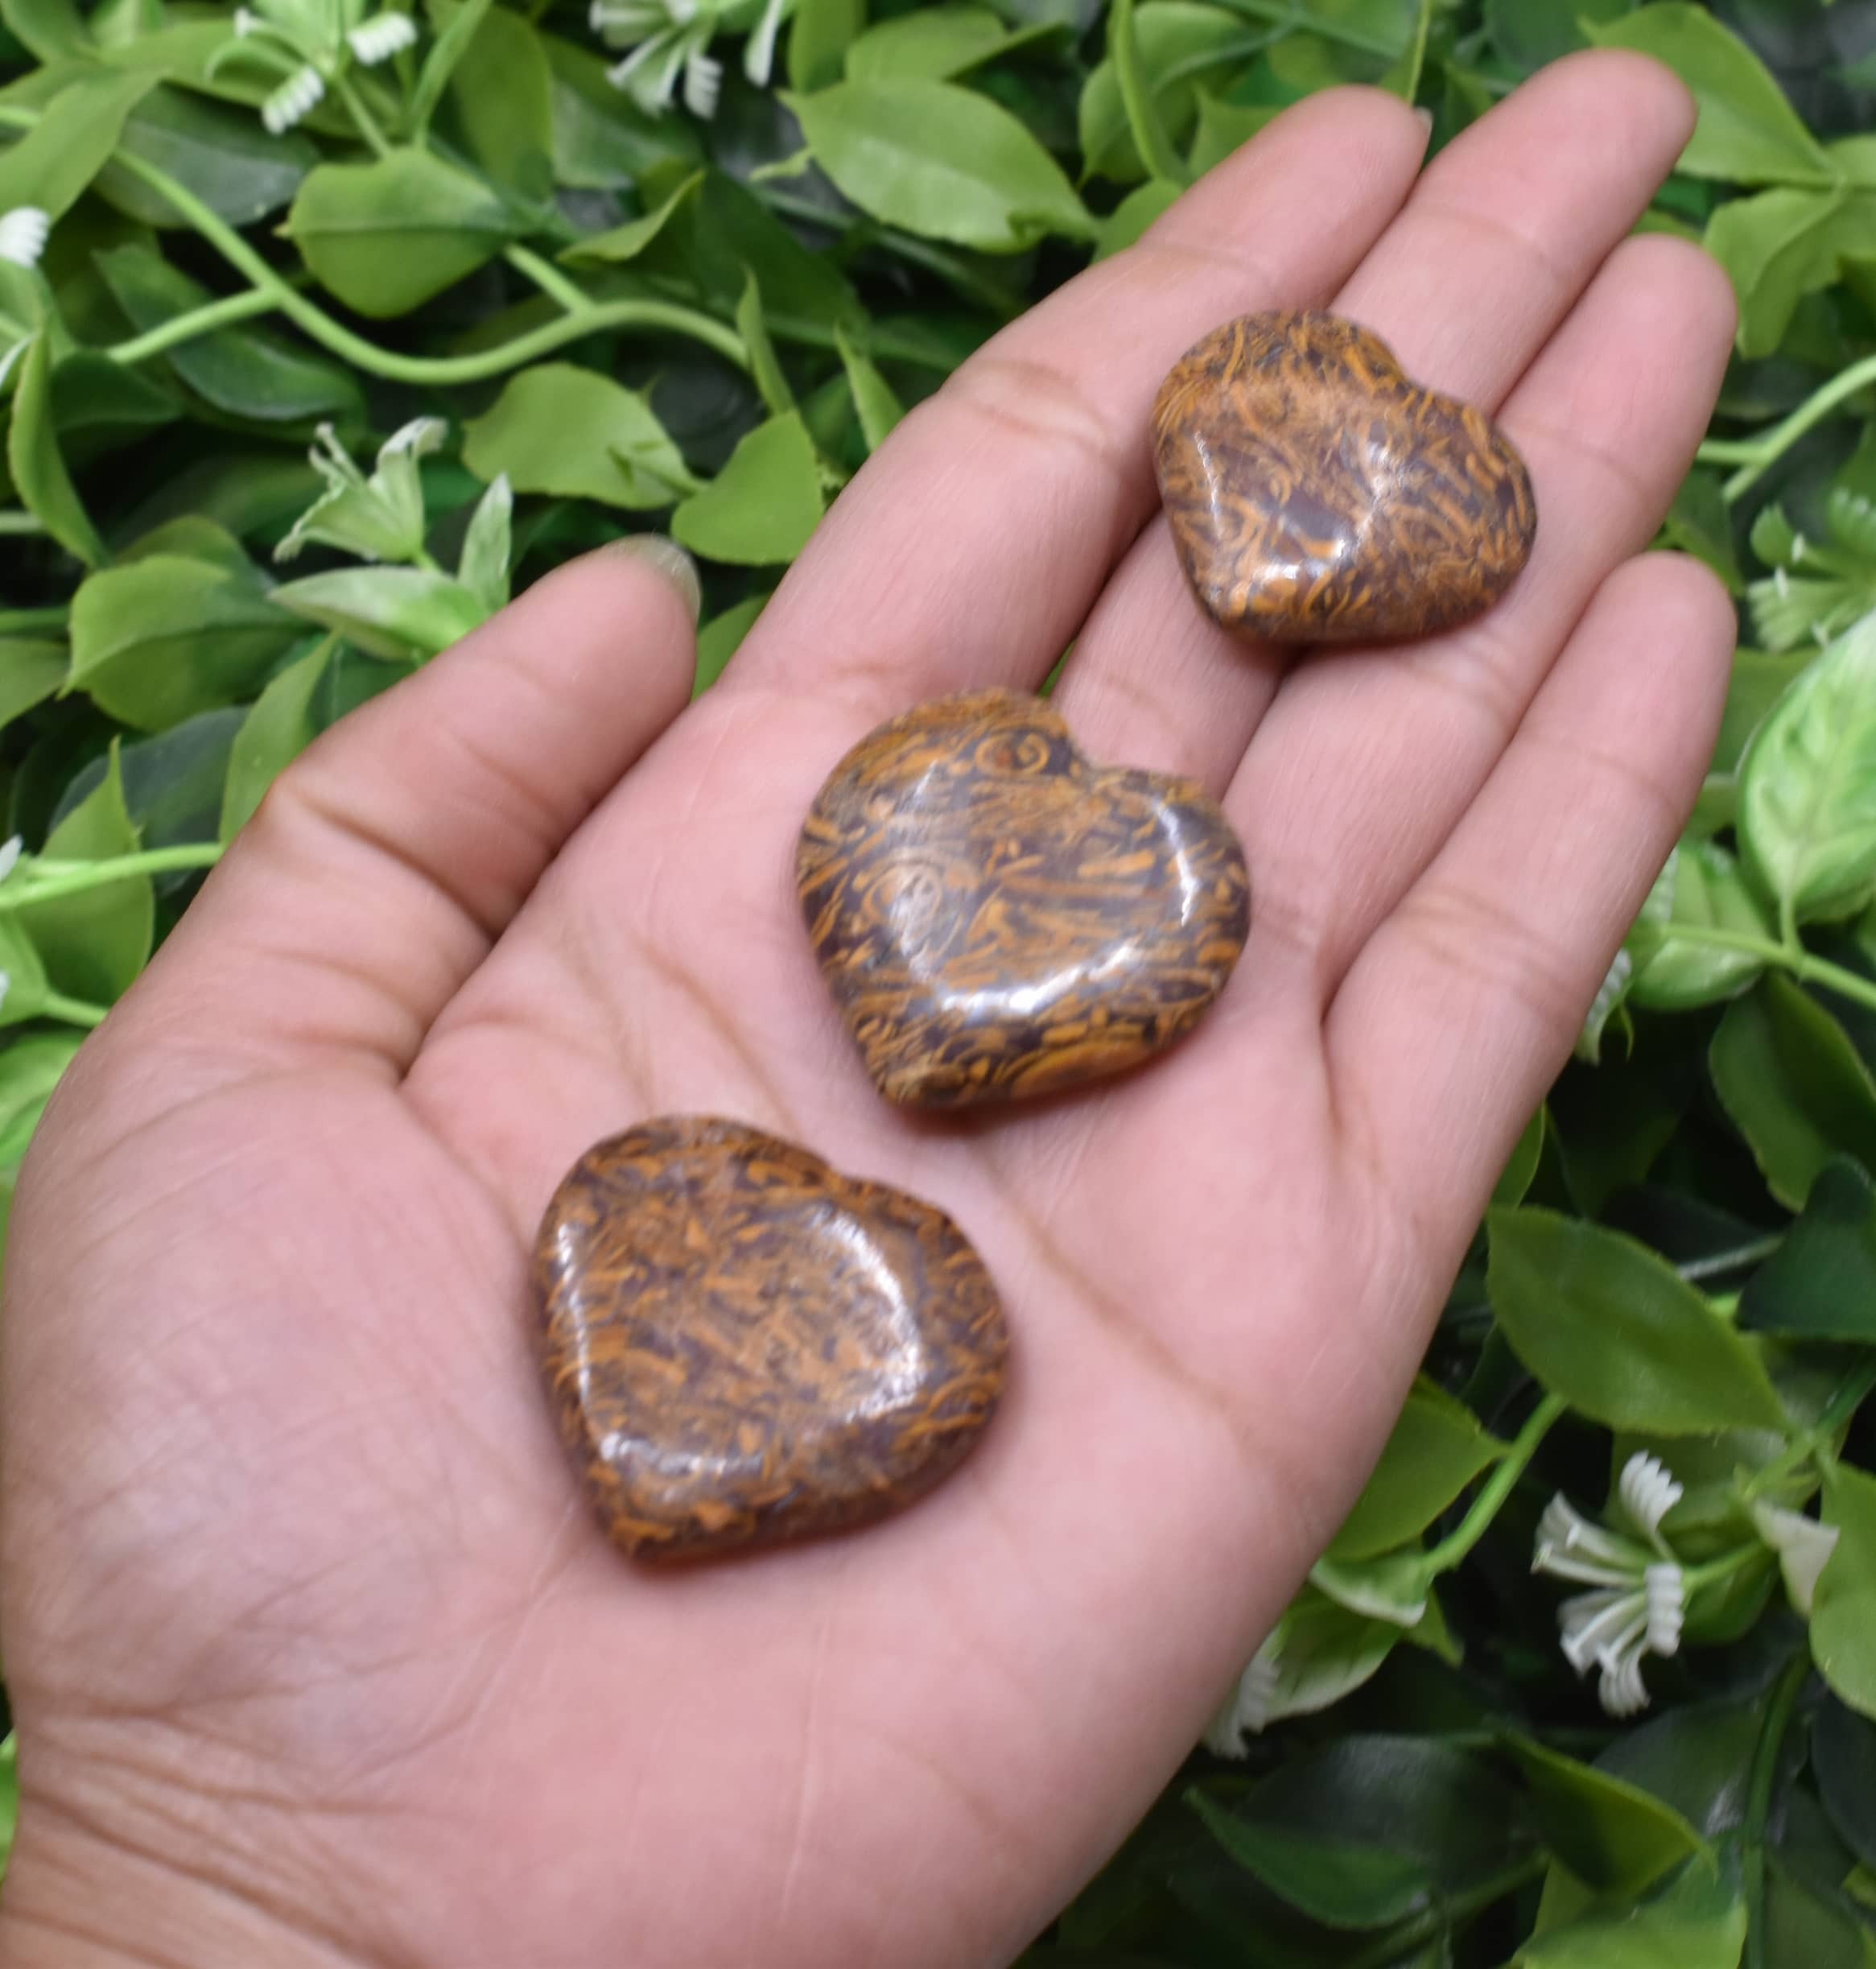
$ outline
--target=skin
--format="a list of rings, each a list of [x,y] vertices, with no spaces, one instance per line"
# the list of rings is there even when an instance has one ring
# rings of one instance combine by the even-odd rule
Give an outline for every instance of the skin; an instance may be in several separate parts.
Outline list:
[[[1339,91],[1300,105],[1188,195],[1136,250],[1096,267],[1008,329],[905,423],[843,497],[719,687],[688,710],[691,627],[679,590],[642,559],[602,554],[545,579],[488,628],[332,731],[293,768],[58,1093],[23,1175],[13,1224],[0,1368],[0,1637],[19,1732],[23,1818],[0,1924],[4,1965],[231,1964],[948,1969],[1007,1961],[1112,1849],[1170,1774],[1363,1483],[1506,1154],[1540,1098],[1695,794],[1722,704],[1734,618],[1705,571],[1647,546],[1709,416],[1734,325],[1724,276],[1677,239],[1625,237],[1693,126],[1680,85],[1636,57],[1597,53],[1548,70],[1417,174],[1424,126],[1391,97]],[[965,1226],[1001,1287],[1016,1347],[1007,1406],[970,1463],[917,1509],[863,1534],[671,1577],[643,1573],[610,1549],[577,1496],[534,1377],[523,1276],[538,1215],[564,1167],[598,1136],[671,1110],[740,1117],[939,1203]],[[789,882],[794,832],[822,778],[875,722],[928,695],[996,683],[1033,687],[1074,638],[1058,703],[1094,755],[1194,773],[1224,798],[1249,853],[1256,921],[1235,980],[1191,1042],[1124,1082],[1024,1111],[934,1122],[890,1112],[870,1091],[810,957]],[[1183,591],[1154,502],[1146,431],[1156,384],[1191,341],[1237,312],[1326,302],[1371,324],[1415,375],[1497,412],[1532,468],[1542,518],[1532,564],[1490,614],[1437,642],[1288,663],[1210,630]]]

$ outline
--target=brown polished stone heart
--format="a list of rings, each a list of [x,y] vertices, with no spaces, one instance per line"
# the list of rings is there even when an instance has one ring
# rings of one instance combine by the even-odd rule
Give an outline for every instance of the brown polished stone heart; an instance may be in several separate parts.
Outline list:
[[[1380,339],[1354,323],[1324,312],[1284,312],[1244,316],[1213,332],[1185,355],[1161,385],[1153,415],[1157,469],[1176,549],[1199,602],[1232,634],[1294,643],[1387,640],[1448,629],[1490,606],[1528,561],[1537,522],[1534,497],[1524,462],[1490,419],[1475,408],[1410,382]]]
[[[815,954],[874,1083],[891,1101],[953,1106],[1038,1094],[1119,1072],[1172,1043],[1197,1022],[1227,981],[1249,930],[1249,890],[1243,852],[1222,810],[1194,782],[1172,776],[1094,765],[1077,749],[1061,716],[1041,700],[999,690],[934,700],[878,728],[843,758],[814,802],[797,850],[798,890]]]
[[[897,1190],[841,1175],[808,1150],[728,1120],[667,1117],[598,1144],[579,1159],[557,1189],[540,1227],[534,1261],[544,1378],[561,1430],[612,1539],[639,1557],[682,1558],[781,1542],[878,1520],[929,1490],[963,1459],[997,1406],[1008,1340],[996,1294],[978,1256],[948,1216]]]

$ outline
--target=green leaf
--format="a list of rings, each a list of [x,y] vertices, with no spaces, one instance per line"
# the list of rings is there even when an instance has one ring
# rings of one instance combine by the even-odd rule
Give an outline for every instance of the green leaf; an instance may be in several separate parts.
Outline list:
[[[753,270],[747,270],[744,287],[736,310],[735,325],[749,354],[751,374],[765,406],[773,415],[781,416],[795,407],[794,398],[778,360],[765,320],[759,283]]]
[[[1257,135],[1280,111],[1280,105],[1268,104],[1241,104],[1218,98],[1202,91],[1197,96],[1197,126],[1188,159],[1188,172],[1195,177],[1212,170]]]
[[[1802,1207],[1820,1171],[1837,1154],[1853,1155],[1867,1169],[1876,1169],[1876,1084],[1837,1020],[1800,988],[1775,973],[1730,1008],[1711,1043],[1709,1067],[1722,1104],[1750,1146],[1775,1196],[1794,1211]]]
[[[1820,1798],[1840,1836],[1864,1866],[1876,1868],[1876,1724],[1832,1698],[1820,1713],[1811,1736],[1812,1760]]]
[[[1735,652],[1721,733],[1715,749],[1714,770],[1730,772],[1736,770],[1752,737],[1783,693],[1817,653],[1815,649],[1793,654],[1773,654],[1742,647]]]
[[[856,81],[908,78],[944,80],[964,74],[1017,50],[1057,37],[1061,31],[1054,23],[1037,23],[1012,31],[991,8],[967,6],[922,6],[878,23],[856,38],[845,50],[844,71],[847,80]]]
[[[130,874],[76,894],[25,906],[18,911],[21,926],[36,947],[54,988],[69,997],[99,1005],[113,1003],[142,972],[152,948],[155,916],[154,888],[147,874]],[[141,843],[126,807],[118,749],[113,741],[105,780],[47,837],[44,857],[82,861],[110,858],[135,852]]]
[[[904,415],[904,409],[894,392],[864,350],[842,326],[835,328],[836,345],[844,369],[863,436],[869,453],[877,449]]]
[[[1876,1346],[1876,1186],[1861,1166],[1846,1157],[1826,1162],[1812,1183],[1802,1213],[1779,1248],[1750,1280],[1742,1297],[1738,1320],[1742,1327],[1803,1338],[1848,1341]]]
[[[490,10],[491,0],[464,0],[464,4],[441,10],[443,18],[435,19],[439,10],[432,8],[433,23],[437,27],[435,37],[421,68],[411,98],[410,112],[412,128],[424,132],[443,97],[451,76]]]
[[[339,642],[336,635],[329,635],[311,651],[281,671],[267,686],[250,709],[237,736],[229,757],[218,829],[218,839],[229,840],[252,815],[277,775],[311,743],[318,729],[314,700]]]
[[[683,116],[649,117],[607,80],[608,64],[587,48],[553,35],[541,36],[551,72],[555,171],[561,186],[571,188],[620,191],[632,188],[646,171],[670,160],[701,163],[703,149],[695,125]]]
[[[1487,1293],[1505,1339],[1538,1379],[1590,1418],[1614,1427],[1697,1434],[1728,1424],[1787,1427],[1785,1413],[1754,1352],[1664,1260],[1629,1238],[1589,1224],[1532,1208],[1490,1212]]]
[[[1651,5],[1623,18],[1585,27],[1590,39],[1599,46],[1629,48],[1653,57],[1675,71],[1693,91],[1699,106],[1699,122],[1677,168],[1693,175],[1750,184],[1826,184],[1833,178],[1830,163],[1771,74],[1744,43],[1703,7],[1676,2]]]
[[[823,511],[822,487],[812,442],[798,412],[769,419],[744,437],[718,476],[678,507],[672,518],[671,534],[692,551],[711,559],[741,564],[761,565],[793,560],[816,528]]]
[[[0,973],[6,980],[3,992],[0,992],[0,1025],[18,1024],[38,1018],[45,1010],[51,989],[43,961],[15,910],[0,913]]]
[[[251,328],[230,328],[192,338],[166,351],[165,363],[206,402],[229,415],[266,423],[357,420],[364,415],[362,393],[350,372],[278,335]],[[210,292],[148,247],[132,244],[94,255],[94,263],[113,296],[138,330],[146,330],[210,300]]]
[[[785,68],[790,85],[797,90],[814,89],[834,82],[840,75],[843,55],[865,26],[866,0],[798,0],[790,23]]]
[[[1738,348],[1748,358],[1770,355],[1782,341],[1801,299],[1827,287],[1842,276],[1846,260],[1869,252],[1876,243],[1876,204],[1868,194],[1838,187],[1826,190],[1778,188],[1721,204],[1707,224],[1703,244],[1730,275],[1739,300]]]
[[[246,695],[303,634],[296,622],[275,605],[259,572],[171,554],[155,554],[92,574],[79,588],[72,607],[70,683],[118,721],[148,731],[162,730],[202,711],[234,702]]]
[[[375,566],[344,568],[282,584],[271,592],[274,605],[341,635],[361,650],[385,662],[432,657],[480,626],[491,613],[480,599],[450,575],[421,568]]]
[[[62,58],[86,54],[91,47],[89,35],[73,0],[0,0],[0,18],[15,38],[30,52],[47,64],[57,64]]]
[[[785,97],[817,163],[846,196],[872,217],[916,233],[995,253],[1018,252],[1052,233],[1082,241],[1093,237],[1095,225],[1057,163],[1019,120],[990,99],[948,83],[915,80],[845,82],[806,96]]]
[[[1690,1861],[1648,1901],[1596,1912],[1527,1942],[1514,1959],[1523,1969],[1737,1969],[1746,1934],[1747,1918],[1743,1897],[1721,1870],[1697,1860]]]
[[[450,77],[447,96],[467,154],[489,177],[530,197],[550,198],[553,188],[552,78],[545,51],[535,29],[521,13],[501,6],[483,11],[472,34],[458,56]]]
[[[698,635],[698,655],[693,697],[699,696],[722,675],[769,599],[764,594],[748,598],[705,624]]]
[[[157,88],[136,104],[124,128],[118,149],[155,167],[208,206],[219,217],[237,227],[253,225],[288,204],[320,157],[316,147],[299,131],[268,134],[253,110],[209,101],[183,89],[167,85]],[[167,198],[113,160],[98,174],[97,189],[120,213],[152,228],[185,229],[192,224]]]
[[[1580,1880],[1597,1891],[1635,1896],[1671,1868],[1697,1854],[1710,1864],[1713,1855],[1705,1840],[1679,1812],[1637,1785],[1582,1763],[1515,1731],[1504,1730],[1499,1738],[1523,1771],[1544,1841]]]
[[[1247,20],[1227,7],[1196,3],[1196,0],[1149,0],[1136,11],[1133,26],[1144,85],[1172,142],[1184,142],[1198,117],[1199,80],[1243,61],[1258,39]],[[1111,57],[1096,65],[1083,87],[1078,109],[1078,130],[1086,175],[1130,184],[1148,175],[1131,130],[1117,65]]]
[[[458,583],[475,596],[491,616],[506,605],[510,596],[513,492],[506,476],[498,474],[477,504],[464,535],[457,572]]]
[[[308,175],[296,197],[284,228],[320,283],[340,301],[370,318],[387,318],[407,312],[474,270],[500,251],[514,228],[506,208],[484,186],[428,152],[405,148],[366,163],[322,163]]]
[[[1301,1832],[1227,1811],[1194,1786],[1185,1798],[1230,1856],[1295,1908],[1328,1926],[1359,1930],[1387,1926],[1428,1907],[1433,1900],[1433,1882],[1415,1859],[1384,1847],[1358,1845],[1325,1835]]]
[[[13,412],[8,435],[7,464],[21,500],[61,546],[88,566],[97,566],[107,552],[77,496],[62,457],[52,417],[50,358],[47,332],[35,333],[16,370]]]
[[[41,113],[38,123],[0,154],[0,213],[23,207],[39,207],[56,221],[76,201],[108,160],[134,105],[155,85],[155,76],[105,73],[85,78],[61,90]]]
[[[488,481],[505,473],[514,491],[592,498],[615,506],[641,510],[661,507],[697,486],[682,456],[644,397],[591,369],[549,362],[523,369],[510,379],[490,410],[464,427],[463,458],[471,471]]]
[[[1811,1649],[1817,1668],[1841,1700],[1865,1716],[1876,1716],[1876,1477],[1841,1462],[1826,1467],[1821,1518],[1839,1531],[1837,1544],[1817,1580],[1810,1628]]]
[[[1099,223],[1094,260],[1102,260],[1135,244],[1158,218],[1169,210],[1181,194],[1181,186],[1150,179],[1129,192],[1114,212]]]
[[[1716,572],[1735,596],[1744,592],[1745,584],[1733,543],[1730,514],[1726,502],[1722,481],[1716,471],[1697,466],[1688,472],[1664,525],[1665,538],[1672,544],[1699,559]]]
[[[1523,1201],[1536,1177],[1550,1126],[1547,1108],[1540,1107],[1523,1132],[1493,1191],[1492,1203],[1504,1207],[1512,1207]]]
[[[1646,1009],[1676,1010],[1695,1008],[1733,996],[1749,985],[1763,968],[1764,960],[1753,952],[1713,947],[1677,937],[1676,931],[1714,929],[1776,944],[1778,935],[1730,853],[1711,841],[1683,841],[1676,852],[1671,914],[1666,921],[1638,927],[1628,942],[1637,965],[1628,995],[1632,1004]]]
[[[51,696],[64,681],[68,666],[68,654],[64,643],[28,637],[0,636],[0,726],[9,725],[25,712]]]
[[[81,1042],[80,1037],[62,1033],[25,1034],[15,1038],[0,1052],[0,1166],[16,1169],[24,1155],[45,1107]],[[4,1810],[4,1793],[0,1791],[0,1812]]]
[[[1398,1622],[1364,1616],[1349,1610],[1317,1589],[1306,1587],[1293,1602],[1274,1631],[1275,1679],[1269,1704],[1270,1719],[1318,1712],[1338,1701],[1371,1679],[1404,1635]]]
[[[637,258],[653,241],[679,208],[688,201],[704,182],[705,174],[699,170],[684,176],[672,191],[648,213],[608,230],[583,238],[563,251],[559,257],[563,262],[625,262]]]
[[[1867,899],[1876,885],[1876,616],[1858,625],[1812,663],[1788,687],[1756,732],[1741,764],[1738,828],[1745,861],[1771,897],[1796,919],[1846,913]]]
[[[1486,28],[1500,56],[1527,74],[1588,44],[1583,23],[1602,23],[1628,13],[1635,0],[1486,0],[1484,10]]]
[[[1503,1454],[1504,1445],[1485,1430],[1472,1411],[1424,1377],[1416,1382],[1365,1489],[1328,1548],[1330,1557],[1342,1562],[1371,1558],[1417,1537],[1478,1474]]]

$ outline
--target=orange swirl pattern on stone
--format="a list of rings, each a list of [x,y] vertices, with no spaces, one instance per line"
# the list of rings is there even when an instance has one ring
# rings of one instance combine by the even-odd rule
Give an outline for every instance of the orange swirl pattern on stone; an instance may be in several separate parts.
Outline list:
[[[682,1558],[777,1543],[880,1519],[930,1489],[963,1459],[997,1406],[1008,1341],[1000,1303],[982,1261],[948,1216],[897,1190],[843,1176],[806,1149],[729,1120],[667,1117],[599,1143],[580,1158],[555,1191],[539,1230],[534,1262],[543,1376],[561,1431],[612,1539],[639,1557]]]
[[[1076,748],[1061,716],[1040,699],[994,690],[930,701],[876,729],[843,760],[814,800],[797,849],[798,889],[814,951],[873,1081],[891,1101],[952,1106],[1039,1094],[1122,1071],[1169,1045],[1192,1027],[1222,989],[1242,950],[1249,927],[1249,887],[1243,852],[1222,811],[1194,782],[1140,770],[1095,766]]]
[[[1446,629],[1482,611],[1500,595],[1528,560],[1537,525],[1535,499],[1524,462],[1495,423],[1479,410],[1410,382],[1380,339],[1353,322],[1321,312],[1282,312],[1243,316],[1213,332],[1185,355],[1161,385],[1153,415],[1157,469],[1176,547],[1194,591],[1209,614],[1233,634],[1293,642],[1387,640]]]

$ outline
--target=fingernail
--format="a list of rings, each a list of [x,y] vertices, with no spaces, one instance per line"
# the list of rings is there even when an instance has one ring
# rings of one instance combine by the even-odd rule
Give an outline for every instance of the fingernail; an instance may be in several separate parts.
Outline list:
[[[700,618],[702,598],[699,574],[693,558],[683,547],[664,535],[646,534],[622,537],[609,543],[606,551],[647,563],[670,583],[682,597],[694,626]]]

